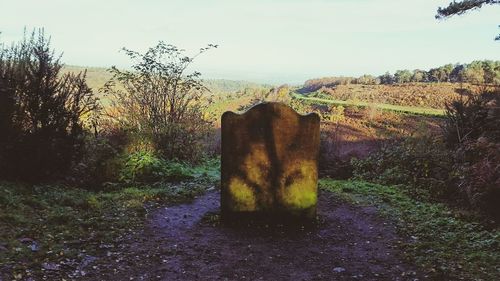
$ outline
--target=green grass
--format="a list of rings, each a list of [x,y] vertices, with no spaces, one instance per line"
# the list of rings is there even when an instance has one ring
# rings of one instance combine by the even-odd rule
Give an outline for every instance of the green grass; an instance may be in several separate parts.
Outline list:
[[[331,104],[347,106],[366,107],[374,107],[383,110],[399,112],[413,114],[421,115],[440,116],[444,116],[445,112],[444,110],[431,108],[404,106],[387,104],[379,103],[371,103],[360,101],[352,101],[336,100],[324,98],[316,97],[310,97],[306,96],[296,93],[292,93],[292,97],[295,98],[316,103]]]
[[[396,222],[400,231],[403,236],[414,238],[414,242],[404,243],[403,248],[408,259],[422,268],[432,279],[439,280],[500,280],[500,233],[498,229],[488,230],[479,223],[472,221],[457,214],[451,209],[442,204],[417,201],[396,187],[374,184],[361,181],[342,181],[325,179],[320,181],[320,188],[337,194],[346,200],[357,204],[378,206],[381,213]]]
[[[195,180],[202,181],[216,184],[220,179],[220,158],[211,158],[213,159],[208,159],[204,161],[200,165],[191,168],[192,174]]]
[[[47,273],[42,270],[42,264],[47,263],[64,266],[68,259],[79,261],[86,255],[98,255],[107,249],[102,247],[119,243],[118,238],[127,233],[133,232],[142,225],[148,209],[160,204],[179,203],[191,200],[194,196],[203,192],[210,186],[206,181],[202,182],[193,182],[175,184],[160,183],[149,186],[125,186],[113,191],[99,192],[54,185],[42,185],[34,186],[4,182],[0,182],[0,279],[25,279],[31,276],[37,280]],[[206,168],[198,168],[201,175],[211,169]],[[64,279],[64,270],[51,273],[61,274]]]

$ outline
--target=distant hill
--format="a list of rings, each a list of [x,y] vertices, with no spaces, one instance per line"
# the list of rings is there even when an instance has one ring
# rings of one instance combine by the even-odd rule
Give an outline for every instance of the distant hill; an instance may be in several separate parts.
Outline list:
[[[82,72],[87,69],[87,84],[95,91],[104,86],[104,85],[112,76],[107,70],[107,68],[99,67],[88,67],[69,65],[65,65],[62,69],[62,74],[70,72],[76,72],[74,73]]]
[[[214,94],[232,93],[241,92],[247,89],[254,89],[269,88],[273,85],[262,84],[246,81],[237,80],[215,79],[204,79],[204,83],[207,88]],[[75,72],[81,72],[87,69],[87,82],[90,87],[96,91],[104,85],[112,76],[107,70],[107,68],[99,67],[89,67],[69,65],[65,65],[62,70],[62,73]]]

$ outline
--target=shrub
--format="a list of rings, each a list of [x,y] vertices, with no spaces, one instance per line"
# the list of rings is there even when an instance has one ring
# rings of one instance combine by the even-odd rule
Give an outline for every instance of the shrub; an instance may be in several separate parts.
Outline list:
[[[124,49],[127,55],[136,62],[132,67],[133,71],[121,71],[114,67],[109,70],[115,76],[105,84],[104,91],[112,96],[112,106],[109,113],[120,125],[136,134],[149,139],[152,143],[157,153],[168,159],[179,159],[194,162],[198,161],[202,155],[203,140],[210,131],[210,122],[204,118],[203,109],[210,102],[202,96],[207,90],[203,85],[199,72],[185,73],[195,58],[185,56],[184,51],[174,46],[159,42],[156,46],[151,48],[144,54]],[[208,47],[200,49],[200,54],[216,46],[208,44]]]
[[[473,207],[500,220],[500,100],[500,93],[490,92],[484,92],[478,95],[471,95],[466,99],[453,102],[447,106],[446,120],[443,130],[448,146],[454,150],[454,165],[457,176],[457,189],[468,202]]]
[[[411,187],[410,191],[418,196],[426,195],[442,199],[458,199],[467,207],[472,207],[498,221],[500,220],[500,110],[498,106],[500,99],[500,94],[489,92],[476,95],[471,95],[466,99],[458,100],[448,104],[446,119],[444,120],[442,140],[429,136],[413,138],[383,146],[381,150],[362,160],[355,159],[351,161],[354,168],[354,174],[358,177],[388,184],[399,184],[403,187]]]
[[[73,163],[69,174],[66,178],[67,182],[73,185],[83,188],[93,190],[100,190],[105,182],[113,182],[118,180],[120,165],[119,156],[121,151],[119,146],[114,145],[105,136],[87,136],[84,145],[81,158]]]
[[[446,117],[444,125],[442,127],[447,144],[451,148],[455,148],[463,143],[476,140],[480,137],[486,137],[496,142],[500,142],[500,93],[490,92],[485,92],[476,95],[469,93],[467,98],[463,98],[452,102],[446,105]]]
[[[131,182],[150,183],[164,180],[175,181],[179,181],[192,178],[193,174],[192,170],[187,165],[177,162],[170,162],[157,157],[152,152],[140,151],[131,154],[127,156],[124,162],[123,167],[120,173],[120,180],[127,182]]]
[[[345,118],[345,110],[344,106],[340,105],[339,106],[331,105],[328,110],[328,121],[334,122],[338,122],[344,120]]]
[[[27,180],[45,180],[59,178],[67,172],[72,162],[80,158],[85,134],[84,120],[92,112],[98,108],[97,100],[93,94],[92,90],[86,85],[86,73],[60,75],[61,65],[60,60],[50,48],[50,43],[41,30],[32,33],[30,37],[25,36],[24,40],[7,49],[0,45],[0,176],[5,178]]]
[[[491,141],[484,137],[480,137],[477,141],[465,143],[460,146],[455,153],[456,170],[459,175],[457,183],[459,190],[473,207],[491,216],[500,221],[500,143]]]
[[[451,156],[449,152],[441,141],[437,140],[430,136],[424,136],[416,138],[410,138],[400,142],[395,142],[383,145],[380,151],[374,153],[365,159],[352,159],[351,163],[354,169],[354,175],[360,178],[371,180],[387,184],[401,184],[402,187],[408,188],[408,191],[417,196],[427,196],[441,197],[449,192],[447,188],[450,179],[450,175],[452,167]]]

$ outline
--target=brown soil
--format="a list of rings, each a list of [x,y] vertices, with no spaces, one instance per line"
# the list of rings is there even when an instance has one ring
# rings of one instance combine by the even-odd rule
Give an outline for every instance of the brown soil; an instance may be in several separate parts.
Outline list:
[[[328,193],[319,193],[318,221],[314,226],[304,227],[299,225],[291,226],[276,225],[272,226],[240,223],[233,227],[219,223],[218,217],[219,201],[219,192],[212,191],[198,198],[193,203],[156,209],[148,215],[146,227],[139,232],[128,237],[103,257],[99,257],[86,268],[85,279],[92,280],[414,280],[420,277],[420,273],[411,265],[404,262],[398,244],[403,240],[396,233],[392,223],[378,216],[375,207],[356,207],[342,201]]]

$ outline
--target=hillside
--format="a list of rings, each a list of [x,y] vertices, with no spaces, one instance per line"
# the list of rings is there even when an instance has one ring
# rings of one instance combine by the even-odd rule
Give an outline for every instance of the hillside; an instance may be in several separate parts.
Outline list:
[[[264,84],[240,80],[214,79],[204,79],[205,86],[209,89],[212,94],[217,94],[241,92],[247,89],[252,89],[269,88],[273,86]],[[87,82],[90,87],[96,91],[102,87],[112,76],[107,70],[107,68],[101,67],[90,67],[69,65],[65,65],[62,70],[62,74],[70,72],[74,72],[77,73],[82,71],[87,70]]]
[[[366,106],[374,104],[381,109],[385,109],[406,112],[424,112],[428,111],[432,114],[440,114],[435,109],[443,109],[447,102],[460,98],[468,91],[475,92],[485,87],[464,83],[426,83],[420,82],[385,85],[381,84],[374,85],[350,84],[327,85],[313,91],[307,90],[307,81],[301,89],[290,89],[290,91],[299,93],[310,101],[322,103],[332,103],[347,106],[351,105],[358,106]],[[218,105],[211,106],[220,109],[219,103],[226,104],[232,103],[228,100],[238,100],[242,99],[247,102],[254,95],[267,92],[275,86],[271,85],[239,80],[215,79],[207,79],[203,81]],[[87,71],[87,84],[97,92],[112,76],[104,67],[88,67],[67,65],[62,68],[62,73]],[[235,110],[235,106],[229,106],[230,110]],[[393,107],[389,105],[406,107],[404,108]],[[229,94],[237,94],[237,96],[229,96]]]
[[[107,70],[107,68],[99,67],[89,67],[69,65],[65,65],[62,69],[62,74],[70,72],[78,73],[87,70],[87,83],[94,91],[98,91],[112,76]]]
[[[356,84],[340,85],[329,87],[325,87],[313,92],[304,93],[307,97],[311,97],[344,101],[375,103],[426,108],[443,109],[447,102],[461,98],[467,91],[476,92],[483,87],[466,83],[403,83],[405,84],[381,85],[362,85]]]
[[[422,115],[428,115],[441,116],[445,114],[444,109],[438,109],[427,107],[408,106],[398,105],[387,103],[369,102],[361,100],[355,99],[339,100],[341,99],[334,99],[327,95],[322,94],[314,93],[310,95],[301,95],[296,93],[292,93],[293,97],[304,101],[313,104],[335,105],[339,106],[350,107],[373,108],[382,110],[389,111]]]

